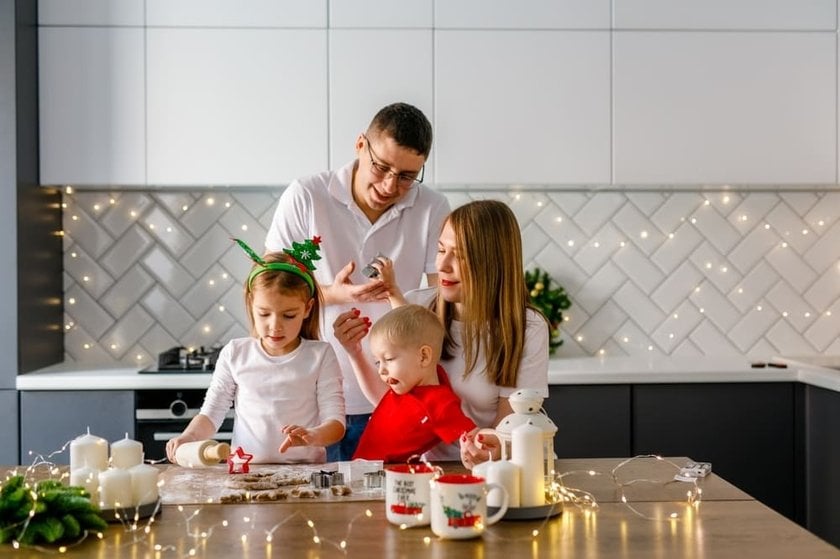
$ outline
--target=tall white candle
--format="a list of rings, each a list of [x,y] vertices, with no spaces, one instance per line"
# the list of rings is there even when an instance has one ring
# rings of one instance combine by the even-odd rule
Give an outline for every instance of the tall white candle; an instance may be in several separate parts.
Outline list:
[[[91,502],[95,503],[99,503],[98,491],[99,479],[98,481],[99,471],[88,467],[82,467],[70,471],[70,485],[84,488],[90,495]]]
[[[158,499],[158,481],[159,473],[158,469],[151,465],[145,464],[139,464],[132,467],[128,470],[131,478],[132,500],[132,505],[137,506],[154,502]]]
[[[108,445],[107,440],[88,433],[75,438],[70,444],[70,467],[71,471],[78,468],[87,467],[102,471],[108,467]]]
[[[116,468],[120,468],[127,469],[142,463],[143,457],[143,445],[138,441],[129,439],[127,433],[125,438],[111,443],[111,465]]]
[[[541,506],[545,504],[545,488],[543,467],[542,430],[529,421],[515,428],[511,432],[512,441],[511,462],[520,467],[520,507]]]
[[[99,483],[100,507],[104,509],[125,508],[131,506],[133,498],[132,493],[131,476],[127,470],[117,469],[113,468],[104,471],[99,474]]]
[[[507,460],[501,460],[499,461],[487,462],[488,465],[486,478],[489,483],[496,483],[502,485],[507,491],[509,498],[509,507],[520,507],[520,470],[519,466]],[[502,503],[502,496],[500,491],[493,491],[488,494],[487,501],[487,506],[500,507]]]

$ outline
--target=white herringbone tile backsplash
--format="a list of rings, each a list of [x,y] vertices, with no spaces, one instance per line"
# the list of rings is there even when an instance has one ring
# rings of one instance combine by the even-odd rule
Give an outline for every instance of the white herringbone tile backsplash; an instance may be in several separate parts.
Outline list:
[[[453,208],[472,199],[495,198],[507,201],[521,221],[526,267],[544,267],[569,293],[574,303],[567,313],[560,356],[617,355],[671,355],[690,356],[740,354],[765,359],[774,354],[840,353],[840,192],[644,191],[446,191]],[[201,191],[175,192],[159,191],[78,192],[65,194],[64,226],[65,348],[66,360],[95,363],[119,361],[141,366],[151,364],[159,351],[178,345],[207,347],[247,333],[241,286],[249,266],[229,237],[240,237],[260,249],[280,192]]]

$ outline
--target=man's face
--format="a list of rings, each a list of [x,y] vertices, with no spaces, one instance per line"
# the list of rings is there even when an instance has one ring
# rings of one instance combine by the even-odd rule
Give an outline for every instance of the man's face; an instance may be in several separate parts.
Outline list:
[[[359,165],[353,186],[353,193],[355,201],[368,217],[376,218],[401,199],[417,184],[416,179],[421,176],[426,158],[413,150],[399,145],[390,137],[384,134],[363,135],[357,139],[356,148]]]

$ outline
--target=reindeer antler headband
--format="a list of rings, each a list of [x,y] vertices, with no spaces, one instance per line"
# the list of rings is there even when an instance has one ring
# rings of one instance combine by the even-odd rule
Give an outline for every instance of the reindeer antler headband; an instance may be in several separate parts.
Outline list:
[[[311,239],[307,239],[303,243],[293,242],[291,249],[287,248],[282,251],[291,257],[292,262],[267,262],[249,247],[246,243],[239,239],[233,239],[245,252],[256,265],[250,273],[247,283],[248,288],[250,292],[253,279],[259,274],[269,270],[284,271],[292,273],[304,279],[310,288],[311,295],[315,295],[315,284],[311,272],[316,269],[312,261],[321,259],[319,253],[320,237],[316,236]]]

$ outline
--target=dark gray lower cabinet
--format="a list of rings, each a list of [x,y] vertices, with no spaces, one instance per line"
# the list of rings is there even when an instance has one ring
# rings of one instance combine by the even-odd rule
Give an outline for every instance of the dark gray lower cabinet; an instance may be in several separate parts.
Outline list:
[[[666,455],[688,456],[696,460],[711,462],[715,472],[765,504],[791,519],[796,519],[796,488],[801,486],[795,466],[796,439],[795,388],[794,383],[721,383],[717,384],[686,384],[634,385],[632,403],[633,428],[633,455],[652,453]]]
[[[549,387],[550,397],[544,403],[545,410],[558,427],[554,443],[555,452],[558,458],[596,458],[629,456],[631,451],[630,426],[630,385],[553,385]]]
[[[840,393],[811,386],[806,386],[806,393],[806,458],[807,483],[806,490],[806,527],[817,535],[836,546],[840,546],[840,457]]]
[[[33,455],[47,455],[60,449],[72,439],[87,432],[106,439],[110,442],[123,438],[128,434],[129,438],[134,438],[134,391],[91,391],[20,391],[20,423],[21,427],[20,464],[27,465],[33,463]],[[56,464],[69,464],[69,445],[65,451],[49,459]]]
[[[18,454],[19,450],[18,431],[17,427],[18,423],[18,391],[13,390],[0,390],[0,424],[5,425],[4,429],[0,429],[0,464],[5,464],[9,465],[18,463]]]
[[[771,383],[635,384],[630,385],[550,385],[550,398],[544,402],[545,409],[558,426],[554,452],[561,458],[590,457],[619,457],[653,454],[668,456],[687,456],[696,460],[711,462],[715,472],[788,518],[804,523],[803,489],[805,485],[802,461],[802,390],[794,383]],[[835,397],[837,404],[823,413],[833,413],[835,429],[827,429],[813,436],[827,455],[823,463],[826,468],[840,463],[840,437],[830,438],[840,431],[840,394],[831,392],[821,397]],[[820,483],[834,488],[837,499],[817,501],[814,507],[829,507],[840,500],[840,475],[831,480],[826,479]],[[840,527],[840,509],[834,504],[835,515],[826,521]],[[828,418],[819,418],[819,424],[828,424]],[[830,478],[829,469],[822,473]]]

